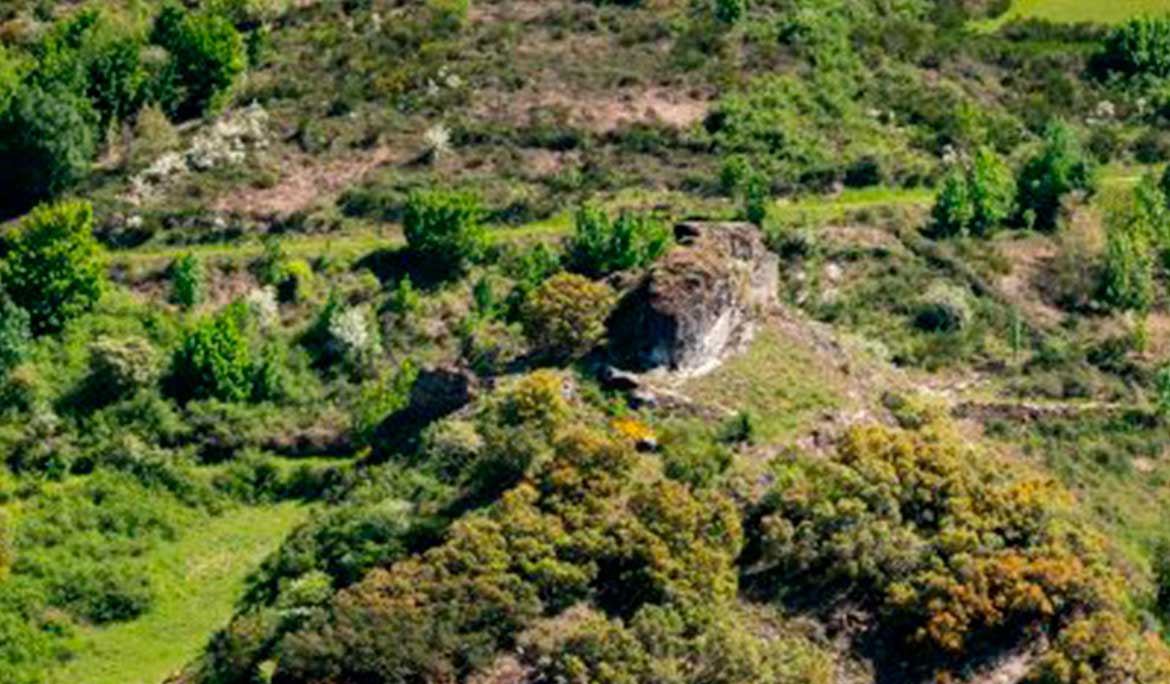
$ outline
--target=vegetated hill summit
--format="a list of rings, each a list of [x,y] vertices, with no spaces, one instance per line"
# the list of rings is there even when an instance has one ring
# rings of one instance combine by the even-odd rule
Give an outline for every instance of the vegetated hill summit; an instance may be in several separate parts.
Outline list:
[[[0,676],[3,684],[778,683],[1162,684],[1170,681],[1170,319],[1166,286],[1170,261],[1170,18],[1096,4],[922,0],[411,0],[15,0],[0,7]]]

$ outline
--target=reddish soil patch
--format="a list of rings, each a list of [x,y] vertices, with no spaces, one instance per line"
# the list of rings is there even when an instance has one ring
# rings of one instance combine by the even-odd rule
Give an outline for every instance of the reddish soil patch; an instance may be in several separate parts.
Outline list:
[[[358,153],[352,158],[319,163],[300,155],[284,159],[283,167],[290,170],[274,186],[265,188],[244,188],[238,189],[217,200],[214,206],[215,211],[260,217],[286,216],[309,208],[321,199],[335,194],[359,180],[372,170],[396,159],[396,153],[387,147],[379,147],[369,151]]]

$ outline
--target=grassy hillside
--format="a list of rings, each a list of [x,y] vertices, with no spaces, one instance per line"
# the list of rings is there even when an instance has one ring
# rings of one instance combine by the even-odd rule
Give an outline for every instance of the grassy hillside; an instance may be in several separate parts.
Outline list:
[[[158,684],[195,657],[204,638],[230,617],[233,607],[242,594],[245,576],[312,512],[304,506],[288,503],[273,506],[251,507],[228,511],[184,533],[179,540],[161,546],[139,561],[148,566],[150,577],[166,596],[147,617],[136,621],[107,627],[83,629],[78,635],[79,647],[70,662],[50,672],[50,682],[89,684]]]
[[[992,21],[983,2],[844,0],[658,0],[635,3],[580,0],[193,0],[181,3],[19,0],[0,7],[0,513],[0,684],[362,684],[544,682],[1162,684],[1170,679],[1170,217],[1170,21],[1133,30],[1124,19],[1160,9],[1156,2],[1020,2]],[[698,375],[669,352],[690,343],[710,356]]]

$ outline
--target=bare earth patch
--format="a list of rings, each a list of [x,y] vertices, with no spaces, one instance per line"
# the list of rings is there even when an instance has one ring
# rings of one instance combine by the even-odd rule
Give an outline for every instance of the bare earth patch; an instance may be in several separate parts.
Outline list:
[[[629,89],[612,92],[577,93],[573,94],[556,91],[525,92],[501,94],[479,106],[478,116],[515,125],[528,125],[542,113],[552,112],[565,124],[599,133],[607,133],[635,124],[657,124],[679,129],[685,129],[702,121],[709,110],[709,101],[692,93],[677,92],[658,87],[651,87],[643,90]]]
[[[1027,319],[1045,328],[1055,327],[1064,320],[1064,312],[1046,301],[1037,286],[1044,278],[1050,264],[1057,256],[1058,248],[1051,240],[1042,236],[1032,236],[1024,239],[1006,241],[999,245],[1001,251],[1011,264],[1011,271],[999,280],[998,287],[1006,299],[1019,308]]]
[[[284,168],[289,169],[276,185],[265,188],[240,188],[218,199],[213,206],[216,212],[263,217],[286,216],[309,208],[323,198],[334,195],[359,180],[372,170],[397,159],[397,153],[388,147],[380,147],[357,153],[351,158],[318,163],[303,155],[290,156],[284,160]]]

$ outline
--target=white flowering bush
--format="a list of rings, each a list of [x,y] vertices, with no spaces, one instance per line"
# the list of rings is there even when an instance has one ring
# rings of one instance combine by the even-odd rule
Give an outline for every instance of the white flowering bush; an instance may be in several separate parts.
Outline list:
[[[146,198],[157,188],[166,184],[170,179],[191,172],[204,172],[218,167],[237,165],[245,162],[250,152],[267,148],[270,142],[269,127],[270,115],[261,105],[254,103],[249,106],[221,117],[209,126],[195,134],[186,150],[179,152],[168,152],[160,156],[144,170],[131,179],[132,199],[139,200]]]
[[[268,286],[253,289],[247,294],[245,300],[254,320],[262,330],[271,330],[279,324],[279,309],[275,287]]]
[[[328,330],[330,344],[335,354],[347,362],[357,364],[367,360],[374,351],[378,343],[378,338],[376,330],[372,323],[372,313],[366,305],[356,307],[337,309],[329,319]]]
[[[441,124],[436,124],[428,128],[424,135],[424,142],[427,153],[436,159],[446,155],[451,151],[451,134],[449,130]]]

